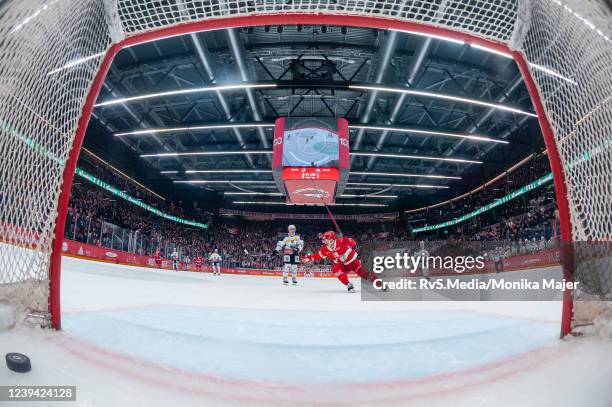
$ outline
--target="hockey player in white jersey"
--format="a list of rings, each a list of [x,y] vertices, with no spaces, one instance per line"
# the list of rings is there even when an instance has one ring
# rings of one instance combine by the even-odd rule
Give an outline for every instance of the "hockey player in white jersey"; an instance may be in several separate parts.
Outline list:
[[[300,262],[299,253],[303,250],[304,244],[303,240],[296,233],[296,229],[295,225],[289,225],[288,230],[288,235],[282,240],[278,242],[275,251],[283,254],[283,282],[286,286],[288,283],[288,276],[290,270],[291,272],[293,285],[297,285],[297,269]]]
[[[179,254],[176,248],[174,248],[173,251],[170,256],[172,260],[173,270],[176,272],[180,271],[179,270],[180,255]]]
[[[220,276],[221,275],[220,270],[220,264],[222,260],[222,258],[219,254],[217,249],[214,249],[213,253],[209,256],[209,261],[211,262],[213,274],[214,275]]]
[[[420,262],[420,266],[422,274],[423,277],[429,281],[430,280],[429,273],[429,265],[427,260],[429,256],[429,252],[425,249],[425,242],[420,240],[419,245],[419,251],[418,251],[414,253],[414,257],[419,257],[421,258]]]

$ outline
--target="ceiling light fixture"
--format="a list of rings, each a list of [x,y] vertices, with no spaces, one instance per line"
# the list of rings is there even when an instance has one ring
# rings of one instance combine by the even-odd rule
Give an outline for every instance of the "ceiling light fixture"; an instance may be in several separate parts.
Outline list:
[[[440,161],[461,163],[478,164],[483,164],[483,162],[478,160],[472,160],[455,158],[451,158],[431,156],[410,155],[389,153],[360,152],[351,152],[351,155],[356,156],[382,157],[387,158],[407,159],[420,160]]]
[[[244,128],[273,128],[275,124],[257,123],[234,123],[232,124],[208,125],[161,128],[154,128],[139,130],[117,133],[114,134],[115,137],[133,135],[141,135],[161,133],[176,132],[188,131],[207,130],[225,129]]]
[[[229,155],[259,154],[272,154],[272,150],[219,150],[217,151],[204,151],[182,152],[157,153],[149,154],[141,154],[140,156],[141,158],[154,157],[164,158],[165,157],[194,156],[206,156]]]
[[[385,195],[379,194],[381,195],[373,194],[361,194],[363,195],[355,194],[342,194],[338,196],[341,198],[370,198],[389,199],[393,199],[398,198],[398,195]]]
[[[409,128],[377,126],[363,125],[349,125],[349,129],[358,129],[382,131],[386,131],[404,133],[408,133],[447,137],[467,139],[477,141],[507,144],[510,142],[504,140],[496,139],[478,135],[473,135],[465,133],[452,133],[410,128]]]
[[[406,188],[414,188],[435,189],[433,188],[448,189],[450,186],[440,185],[414,184],[403,184],[385,183],[381,183],[349,182],[347,184],[347,188],[353,188],[353,186],[357,186],[362,187],[360,186],[371,187],[383,187]]]
[[[375,91],[394,93],[400,93],[431,98],[448,100],[487,107],[519,114],[521,114],[533,117],[537,117],[537,114],[532,113],[515,108],[495,103],[486,102],[476,99],[466,98],[439,93],[430,92],[413,89],[389,87],[362,85],[349,85],[348,88],[351,89]]]
[[[173,183],[197,184],[275,184],[275,181],[250,180],[173,180]]]
[[[350,171],[350,175],[370,176],[393,177],[419,177],[437,179],[461,179],[461,177],[454,176],[432,175],[420,174],[398,173],[374,172],[360,172]]]
[[[253,84],[246,83],[242,84],[237,84],[195,88],[181,89],[169,91],[146,94],[130,97],[121,98],[108,100],[95,104],[94,107],[106,106],[153,98],[168,96],[187,94],[194,93],[211,92],[233,90],[267,88],[276,87],[276,84]]]
[[[444,36],[431,34],[408,30],[394,29],[390,31],[394,31],[408,34],[431,38],[450,42],[455,43],[459,45],[464,45],[465,43],[464,41]]]
[[[284,196],[284,195],[280,193],[264,192],[225,192],[222,194],[227,195],[255,195],[274,196]]]

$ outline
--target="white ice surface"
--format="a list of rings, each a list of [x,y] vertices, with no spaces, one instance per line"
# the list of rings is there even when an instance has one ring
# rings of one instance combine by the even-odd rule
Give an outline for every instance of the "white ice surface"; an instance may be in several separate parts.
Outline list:
[[[64,258],[62,281],[63,331],[54,332],[22,327],[0,334],[0,349],[29,354],[34,369],[26,375],[0,368],[0,384],[76,384],[78,402],[64,404],[81,406],[306,405],[497,406],[612,406],[612,342],[593,337],[559,341],[560,302],[360,302],[360,294],[348,294],[336,279],[301,280],[298,287],[282,287],[278,278],[177,273]]]

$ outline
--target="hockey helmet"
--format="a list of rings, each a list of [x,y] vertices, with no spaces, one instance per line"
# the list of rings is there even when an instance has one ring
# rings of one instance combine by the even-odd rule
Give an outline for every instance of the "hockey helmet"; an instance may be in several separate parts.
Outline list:
[[[321,237],[323,241],[331,240],[335,240],[336,239],[336,235],[335,232],[331,231],[327,231],[322,234]]]

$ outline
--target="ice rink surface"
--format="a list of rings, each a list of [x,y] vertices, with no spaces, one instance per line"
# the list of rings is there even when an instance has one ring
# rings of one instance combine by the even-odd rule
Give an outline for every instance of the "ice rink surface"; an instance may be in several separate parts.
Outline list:
[[[299,286],[282,286],[280,278],[201,274],[154,270],[64,258],[62,280],[63,331],[57,332],[22,327],[0,334],[0,345],[5,352],[22,352],[32,357],[33,371],[25,375],[1,369],[1,384],[77,385],[77,402],[64,404],[84,406],[354,405],[443,406],[612,406],[612,343],[595,336],[559,341],[560,302],[362,302],[359,294],[348,294],[336,279],[301,279]]]

